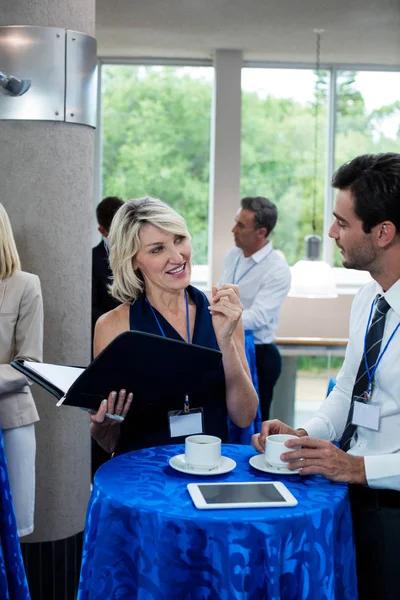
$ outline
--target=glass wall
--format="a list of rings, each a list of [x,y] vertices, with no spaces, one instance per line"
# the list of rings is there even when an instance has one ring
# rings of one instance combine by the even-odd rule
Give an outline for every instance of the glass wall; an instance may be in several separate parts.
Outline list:
[[[279,218],[273,237],[274,246],[284,253],[289,264],[293,264],[304,256],[304,237],[312,232],[313,210],[314,200],[316,209],[316,233],[323,236],[324,184],[326,158],[327,98],[329,74],[321,71],[318,80],[315,71],[302,69],[243,68],[242,73],[242,130],[241,153],[241,196],[266,196],[278,206]],[[316,137],[316,113],[318,117],[318,129]],[[315,172],[316,185],[314,190]]]
[[[361,72],[339,71],[337,77],[337,116],[335,165],[339,166],[346,161],[360,154],[386,152],[399,152],[400,146],[400,72]]]
[[[211,102],[214,73],[213,67],[140,65],[134,64],[118,65],[104,64],[102,69],[102,196],[119,195],[125,199],[149,194],[163,199],[185,215],[193,238],[194,264],[203,265],[201,278],[207,279],[207,258]],[[314,201],[316,209],[316,233],[323,235],[324,193],[326,180],[328,112],[330,71],[321,71],[318,79],[314,70],[298,68],[258,68],[243,67],[242,77],[241,195],[265,195],[278,205],[279,219],[274,235],[274,245],[285,254],[290,265],[304,256],[304,237],[312,231]],[[360,153],[400,151],[400,72],[337,70],[332,86],[336,84],[336,122],[334,163],[336,167]],[[314,136],[316,109],[318,113],[318,135]],[[340,255],[335,254],[334,266],[341,266]],[[227,214],[227,226],[231,226],[235,217]],[[346,281],[353,274],[344,272]],[[314,196],[314,177],[315,171],[317,175]]]
[[[339,71],[337,75],[336,135],[335,142],[335,163],[336,167],[360,154],[387,152],[400,152],[400,72]],[[335,247],[335,266],[341,266],[341,255]]]
[[[188,67],[121,65],[102,65],[102,196],[117,195],[126,200],[132,198],[150,195],[164,200],[185,216],[193,239],[194,263],[207,264],[210,133],[211,101],[214,68],[208,67]]]

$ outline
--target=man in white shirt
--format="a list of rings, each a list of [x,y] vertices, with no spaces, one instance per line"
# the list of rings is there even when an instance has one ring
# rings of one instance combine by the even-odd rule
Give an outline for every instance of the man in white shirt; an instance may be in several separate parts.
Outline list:
[[[300,469],[300,475],[321,474],[333,481],[348,482],[353,516],[360,600],[398,600],[400,596],[399,546],[400,540],[400,263],[400,154],[363,155],[344,165],[333,176],[333,186],[338,189],[334,213],[335,219],[328,234],[336,240],[345,267],[369,271],[375,281],[367,284],[356,295],[351,309],[349,342],[344,362],[335,387],[313,418],[297,431],[278,421],[263,422],[261,433],[253,437],[253,446],[263,452],[266,436],[276,433],[290,433],[301,438],[301,449],[282,455],[281,459],[289,461],[289,469]],[[287,447],[299,446],[299,439],[286,442]],[[334,441],[339,442],[342,449],[334,445]],[[374,360],[369,358],[375,352]]]
[[[235,218],[235,224],[232,230],[236,246],[227,254],[219,284],[233,283],[239,286],[240,296],[244,309],[242,315],[244,329],[252,331],[254,335],[261,415],[263,420],[268,419],[273,395],[273,389],[280,375],[282,366],[280,354],[274,342],[281,306],[289,291],[291,278],[290,269],[282,255],[275,251],[269,237],[277,222],[277,207],[267,199],[262,197],[247,197],[241,200],[241,208]]]

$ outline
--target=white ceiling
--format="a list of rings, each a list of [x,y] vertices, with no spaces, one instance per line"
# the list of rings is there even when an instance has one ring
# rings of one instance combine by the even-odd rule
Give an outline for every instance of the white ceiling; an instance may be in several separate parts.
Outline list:
[[[315,28],[325,28],[321,44],[321,63],[344,63],[400,66],[400,0],[97,0],[96,35],[98,42],[98,55],[104,57],[144,57],[211,58],[216,49],[243,49],[245,60],[256,60],[313,63],[315,59]]]

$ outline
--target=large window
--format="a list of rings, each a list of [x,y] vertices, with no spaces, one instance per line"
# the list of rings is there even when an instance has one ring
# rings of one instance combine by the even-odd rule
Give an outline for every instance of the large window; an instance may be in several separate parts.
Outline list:
[[[209,174],[211,97],[212,91],[213,68],[203,67],[142,66],[134,65],[102,65],[102,196],[117,195],[125,200],[148,195],[162,199],[184,215],[193,238],[194,260],[195,264],[207,264]]]
[[[278,206],[279,218],[274,234],[274,246],[284,252],[288,263],[292,264],[304,256],[304,237],[312,232],[312,223],[314,196],[314,169],[317,168],[316,195],[316,233],[323,235],[324,185],[326,158],[327,89],[329,80],[327,73],[321,71],[315,96],[316,74],[311,70],[293,69],[243,68],[242,74],[241,196],[266,196]],[[315,139],[316,109],[318,113],[318,135]]]
[[[335,157],[335,163],[336,167],[360,154],[387,152],[400,152],[400,72],[362,72],[340,71],[337,76],[337,87]],[[341,266],[341,255],[336,248],[335,253],[335,266]]]
[[[340,71],[337,77],[337,117],[335,165],[339,166],[346,161],[360,154],[367,153],[392,152],[399,152],[400,148],[400,72],[360,72]]]
[[[400,72],[332,70],[336,77],[331,77],[330,71],[320,71],[318,80],[314,70],[298,68],[257,68],[243,67],[242,77],[241,196],[254,195],[268,196],[279,208],[279,220],[274,235],[274,245],[284,253],[289,263],[293,264],[304,256],[304,237],[312,231],[314,202],[316,208],[315,231],[322,236],[324,224],[325,191],[328,186],[326,164],[337,166],[362,153],[400,151]],[[111,65],[102,65],[102,195],[119,195],[124,199],[146,195],[156,196],[171,204],[186,217],[193,238],[194,264],[203,265],[200,279],[207,279],[207,262],[211,100],[214,72],[212,67],[179,66]],[[329,156],[326,149],[334,146],[327,143],[328,117],[330,111],[336,111],[335,156]],[[336,85],[336,106],[328,106],[331,97],[329,85]],[[340,275],[348,286],[355,274],[347,272]],[[336,253],[334,260],[335,266],[341,266],[341,257]],[[319,117],[317,138],[315,134],[316,109]],[[315,195],[314,190],[315,168],[317,174]],[[228,227],[233,221],[233,214],[229,216]]]

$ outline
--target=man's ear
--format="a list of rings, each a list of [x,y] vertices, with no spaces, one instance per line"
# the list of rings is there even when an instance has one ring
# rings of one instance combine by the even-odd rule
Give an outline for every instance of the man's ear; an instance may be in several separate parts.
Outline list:
[[[257,228],[257,233],[259,237],[265,239],[267,237],[268,233],[267,228],[263,227],[258,229]]]
[[[378,243],[381,247],[385,247],[390,244],[397,235],[397,231],[395,226],[393,222],[389,221],[384,221],[377,226]]]
[[[109,233],[103,226],[98,226],[98,230],[104,238],[107,238]]]

